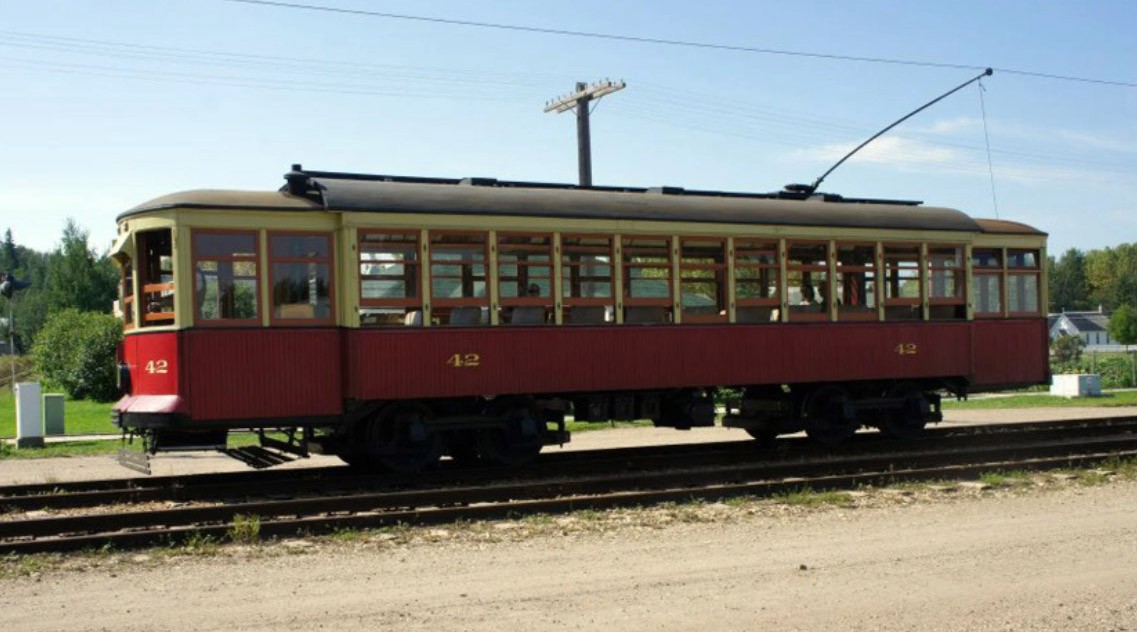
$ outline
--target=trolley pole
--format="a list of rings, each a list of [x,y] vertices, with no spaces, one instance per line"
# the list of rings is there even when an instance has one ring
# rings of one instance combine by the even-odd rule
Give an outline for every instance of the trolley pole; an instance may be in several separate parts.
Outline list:
[[[590,102],[626,87],[625,81],[606,80],[589,85],[583,82],[576,83],[574,92],[546,103],[545,112],[561,113],[575,108],[577,117],[578,155],[579,182],[582,187],[592,187],[591,149],[590,134]]]

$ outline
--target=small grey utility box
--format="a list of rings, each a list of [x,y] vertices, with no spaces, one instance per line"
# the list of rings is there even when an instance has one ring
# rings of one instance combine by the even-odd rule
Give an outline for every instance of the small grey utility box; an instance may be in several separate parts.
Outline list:
[[[61,436],[65,434],[65,418],[64,409],[65,395],[53,393],[51,394],[43,394],[44,436]]]

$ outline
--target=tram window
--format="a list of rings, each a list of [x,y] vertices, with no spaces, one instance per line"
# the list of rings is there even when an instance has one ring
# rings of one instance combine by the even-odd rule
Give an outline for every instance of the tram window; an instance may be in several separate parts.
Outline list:
[[[487,239],[485,233],[432,233],[430,234],[431,246],[431,272],[432,322],[438,325],[480,325],[489,323],[486,260]]]
[[[422,326],[422,303],[420,291],[419,232],[363,232],[359,233],[360,322],[361,326]]]
[[[922,290],[920,245],[886,245],[883,252],[885,269],[884,284],[885,320],[922,320]]]
[[[123,318],[124,328],[128,330],[134,327],[134,273],[133,262],[129,256],[124,253],[120,253],[115,257],[120,267],[119,298],[118,306],[119,316]]]
[[[727,321],[725,284],[726,274],[725,239],[711,239],[694,238],[681,240],[680,259],[680,298],[683,323],[723,322]]]
[[[638,324],[664,323],[671,321],[672,296],[671,277],[670,239],[665,237],[629,237],[623,237],[624,300],[625,304],[624,322]]]
[[[175,294],[171,230],[167,229],[139,232],[137,238],[139,256],[141,326],[146,327],[168,325],[174,324],[175,314]]]
[[[877,320],[877,294],[876,249],[874,244],[837,244],[836,295],[839,320]]]
[[[819,321],[828,320],[830,293],[828,273],[828,242],[790,242],[787,247],[787,284],[790,319],[798,321]]]
[[[599,324],[613,321],[613,291],[612,238],[608,236],[562,235],[561,244],[561,292],[565,314],[564,322],[568,324]]]
[[[1003,314],[1002,299],[1003,267],[1002,251],[998,249],[972,249],[972,279],[971,298],[974,308],[974,312],[977,317],[999,317]]]
[[[930,319],[966,319],[964,251],[961,246],[928,245],[927,257],[929,312]]]
[[[552,294],[552,240],[550,235],[529,235],[498,233],[497,238],[498,282],[498,294],[501,305],[500,322],[510,324],[538,325],[547,323],[553,307]]]
[[[1039,252],[1034,250],[1007,250],[1007,311],[1012,314],[1036,314],[1040,313],[1039,288]]]
[[[273,321],[286,321],[290,324],[330,324],[333,320],[331,270],[332,266],[331,245],[332,239],[329,234],[285,233],[270,232],[269,237],[270,266],[273,292],[272,317]]]
[[[196,321],[200,324],[259,324],[258,265],[258,235],[255,231],[243,232],[215,232],[194,230],[192,238],[195,284],[194,294]]]
[[[777,241],[735,239],[734,247],[736,322],[772,322],[778,320],[781,297],[780,288],[780,269]]]

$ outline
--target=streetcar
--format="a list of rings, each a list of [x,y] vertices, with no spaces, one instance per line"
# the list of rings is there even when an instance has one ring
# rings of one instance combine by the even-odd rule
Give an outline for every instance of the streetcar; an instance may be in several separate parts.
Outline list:
[[[310,171],[294,164],[279,191],[195,190],[159,197],[120,214],[112,254],[121,271],[119,306],[124,328],[119,370],[123,396],[114,408],[114,421],[148,455],[167,450],[222,449],[259,465],[278,455],[336,454],[352,465],[416,472],[444,458],[515,465],[531,461],[544,446],[567,442],[566,416],[583,421],[651,419],[655,425],[683,429],[717,424],[743,429],[762,442],[800,430],[826,445],[837,445],[865,426],[908,438],[941,418],[941,396],[1044,384],[1049,378],[1046,318],[1046,233],[1018,222],[984,219],[914,201],[850,198],[789,188],[769,193],[570,185]],[[227,448],[232,431],[253,431],[261,438],[259,450]]]

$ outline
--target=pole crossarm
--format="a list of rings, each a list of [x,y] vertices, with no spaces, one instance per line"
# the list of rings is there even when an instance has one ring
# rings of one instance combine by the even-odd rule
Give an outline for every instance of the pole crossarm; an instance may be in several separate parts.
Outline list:
[[[578,82],[577,91],[547,102],[544,112],[551,112],[562,113],[572,109],[582,102],[598,99],[604,96],[625,88],[627,84],[622,80],[617,81],[606,80],[587,85]]]

